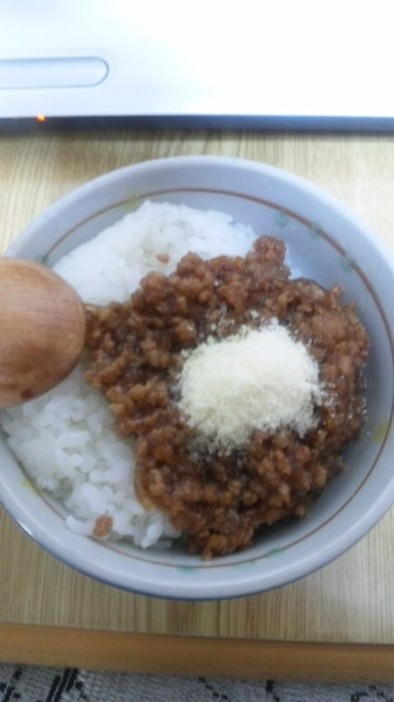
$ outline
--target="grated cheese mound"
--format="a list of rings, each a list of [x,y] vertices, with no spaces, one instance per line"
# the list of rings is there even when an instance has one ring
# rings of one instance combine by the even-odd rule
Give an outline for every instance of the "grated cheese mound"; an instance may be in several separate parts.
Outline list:
[[[191,352],[184,363],[180,379],[180,409],[186,415],[189,425],[196,429],[211,443],[231,448],[246,443],[254,429],[275,431],[285,427],[293,428],[301,437],[315,425],[314,405],[321,402],[321,392],[318,363],[309,353],[306,346],[292,337],[287,328],[274,320],[260,329],[242,328],[237,334],[222,340],[209,339]]]

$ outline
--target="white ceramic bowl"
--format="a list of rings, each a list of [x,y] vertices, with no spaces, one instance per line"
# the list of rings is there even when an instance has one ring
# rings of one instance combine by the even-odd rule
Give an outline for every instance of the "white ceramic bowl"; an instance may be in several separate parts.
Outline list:
[[[253,225],[256,232],[278,236],[286,241],[293,272],[314,279],[324,286],[341,284],[346,300],[355,300],[372,342],[367,372],[368,418],[362,437],[347,451],[348,470],[334,479],[304,519],[278,527],[245,551],[206,562],[175,548],[167,552],[140,549],[125,545],[100,543],[74,534],[65,526],[60,508],[43,497],[30,483],[1,438],[0,443],[0,496],[7,511],[39,544],[67,564],[101,581],[139,593],[172,598],[207,599],[249,595],[287,584],[323,566],[352,546],[372,528],[394,501],[394,473],[391,466],[394,444],[393,417],[393,389],[394,268],[392,256],[375,236],[333,199],[312,185],[290,174],[259,163],[223,157],[197,156],[172,158],[142,163],[115,171],[90,182],[54,204],[14,242],[7,253],[11,256],[53,262],[124,215],[136,199],[185,203],[191,206],[228,211],[236,220]]]

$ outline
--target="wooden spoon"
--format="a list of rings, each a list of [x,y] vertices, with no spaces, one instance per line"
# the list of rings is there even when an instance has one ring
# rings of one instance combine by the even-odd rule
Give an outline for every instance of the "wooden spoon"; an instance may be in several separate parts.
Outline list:
[[[0,258],[0,408],[10,407],[34,398],[46,392],[55,386],[69,374],[80,358],[83,349],[85,337],[85,315],[82,301],[72,287],[51,270],[32,262],[9,258]]]

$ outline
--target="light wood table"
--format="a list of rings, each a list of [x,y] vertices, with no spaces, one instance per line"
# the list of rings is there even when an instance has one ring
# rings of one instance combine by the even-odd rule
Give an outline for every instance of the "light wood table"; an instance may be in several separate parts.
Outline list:
[[[394,681],[394,509],[363,541],[326,568],[290,586],[257,596],[232,601],[192,603],[152,599],[123,592],[96,582],[59,563],[33,543],[3,512],[0,516],[0,657],[1,661],[160,673],[290,679],[343,680],[381,682]],[[44,123],[41,132],[0,134],[0,246],[3,250],[47,205],[83,182],[106,171],[141,160],[172,155],[209,153],[246,157],[283,167],[314,181],[350,207],[394,246],[394,136],[348,136],[265,135],[256,133],[104,131],[58,132]]]

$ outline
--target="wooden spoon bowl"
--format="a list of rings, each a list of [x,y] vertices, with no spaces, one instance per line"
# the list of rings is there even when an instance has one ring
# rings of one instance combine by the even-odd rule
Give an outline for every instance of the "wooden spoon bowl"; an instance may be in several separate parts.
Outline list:
[[[0,258],[0,408],[10,407],[19,404],[43,394],[55,386],[69,374],[78,361],[83,350],[85,337],[85,315],[83,303],[74,289],[59,276],[48,268],[33,262],[9,258]]]

